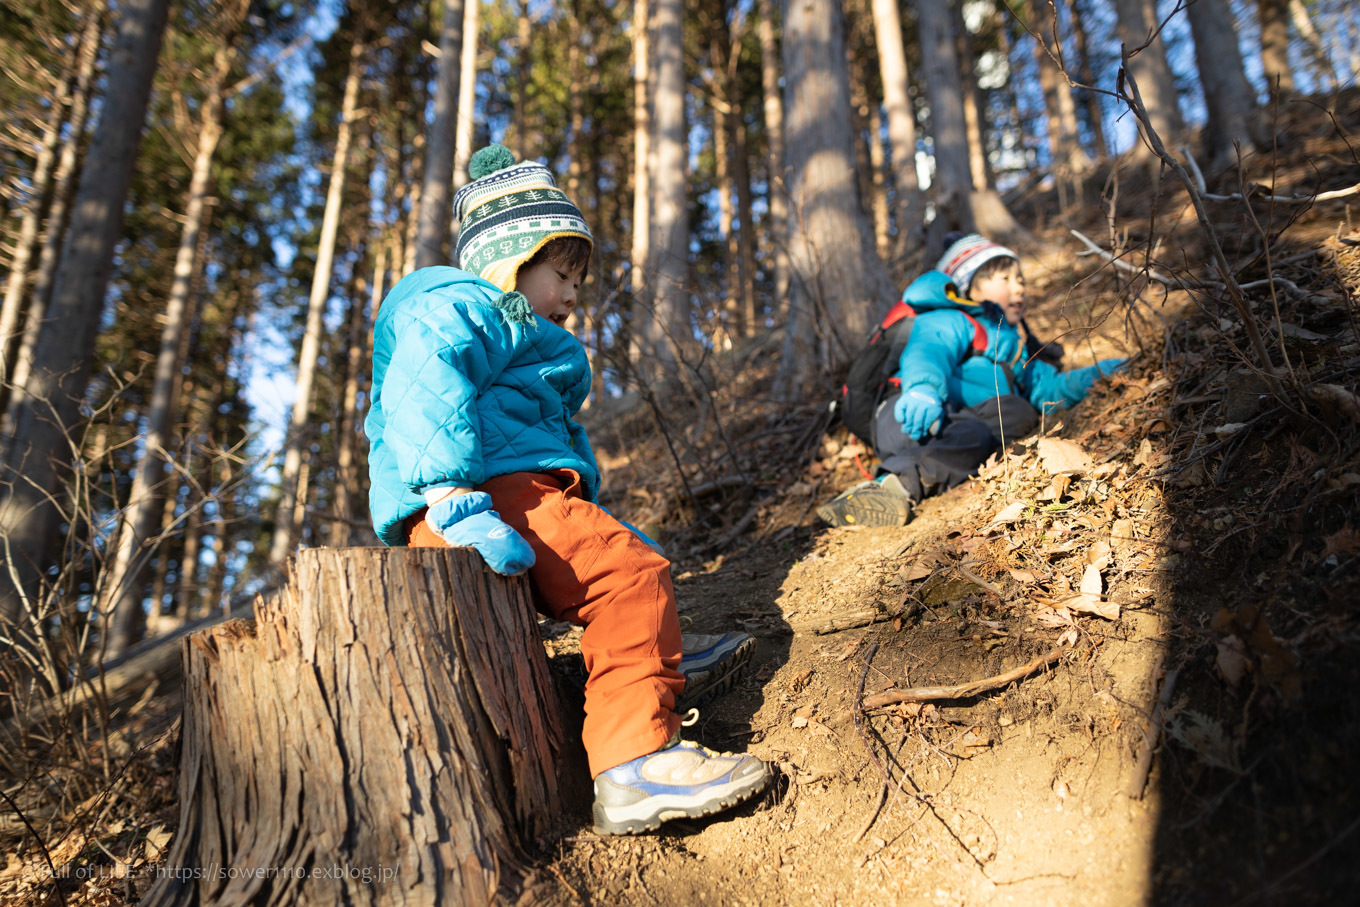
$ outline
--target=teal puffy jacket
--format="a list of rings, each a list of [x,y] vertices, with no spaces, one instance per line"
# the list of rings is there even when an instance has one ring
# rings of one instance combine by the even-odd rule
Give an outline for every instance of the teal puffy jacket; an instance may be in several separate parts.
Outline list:
[[[973,355],[975,328],[961,309],[952,307],[929,310],[918,315],[899,362],[898,374],[903,391],[920,387],[939,399],[958,407],[975,406],[995,396],[1013,393],[1021,395],[1042,412],[1070,406],[1082,400],[1095,380],[1118,369],[1126,360],[1112,358],[1081,369],[1061,371],[1047,361],[1025,357],[1025,343],[1017,328],[1007,322],[1000,308],[987,302],[966,307],[968,312],[987,332],[987,351]],[[913,282],[903,293],[903,300],[912,306],[947,301],[946,289],[952,282],[943,272],[929,271]]]
[[[497,475],[565,468],[579,473],[587,499],[597,501],[600,471],[583,428],[571,419],[590,392],[591,372],[584,348],[570,332],[534,314],[528,324],[512,323],[494,304],[502,292],[493,285],[455,267],[422,268],[399,281],[384,300],[375,323],[372,393],[364,429],[370,443],[370,510],[379,539],[386,545],[405,545],[402,522],[425,506],[423,491],[444,486],[474,486]]]

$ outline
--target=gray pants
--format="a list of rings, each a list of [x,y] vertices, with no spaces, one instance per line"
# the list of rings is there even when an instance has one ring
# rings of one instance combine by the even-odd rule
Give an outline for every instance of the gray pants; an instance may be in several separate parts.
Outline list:
[[[896,473],[914,500],[952,488],[972,477],[991,454],[1001,449],[1002,445],[1029,434],[1039,425],[1039,412],[1025,399],[1017,395],[1001,395],[975,406],[947,411],[936,434],[919,442],[904,434],[893,413],[898,394],[885,399],[877,410],[875,424],[875,451],[882,462],[878,473]]]

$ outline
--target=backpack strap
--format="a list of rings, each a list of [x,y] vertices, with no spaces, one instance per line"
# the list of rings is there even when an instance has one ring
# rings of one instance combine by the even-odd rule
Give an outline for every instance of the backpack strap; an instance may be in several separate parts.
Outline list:
[[[977,319],[967,312],[961,312],[974,327],[974,335],[970,347],[973,355],[982,355],[987,351],[988,345],[988,337],[985,329]]]

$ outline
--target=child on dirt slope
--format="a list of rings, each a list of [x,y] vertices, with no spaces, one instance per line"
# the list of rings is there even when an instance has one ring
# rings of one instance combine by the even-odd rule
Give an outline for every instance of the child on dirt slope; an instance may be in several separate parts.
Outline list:
[[[1041,411],[1071,406],[1083,399],[1094,381],[1119,369],[1128,360],[1111,358],[1081,369],[1064,371],[1039,356],[1024,327],[1025,283],[1017,253],[975,234],[962,235],[950,244],[935,268],[914,281],[902,294],[906,304],[930,309],[917,314],[895,375],[901,386],[892,387],[874,413],[872,445],[881,462],[875,479],[852,487],[818,509],[819,518],[833,526],[904,525],[923,496],[944,492],[975,475],[982,463],[1006,442],[1024,436],[1038,427]]]
[[[655,542],[597,505],[601,474],[584,430],[573,419],[592,385],[587,353],[566,326],[588,268],[593,240],[580,211],[557,187],[548,169],[534,162],[516,163],[509,150],[494,144],[473,155],[470,182],[455,195],[458,267],[421,268],[395,284],[375,322],[372,401],[364,428],[370,440],[371,511],[379,537],[387,545],[475,547],[492,570],[509,576],[527,571],[539,611],[585,626],[581,647],[588,673],[583,739],[595,785],[594,820],[597,832],[614,835],[654,829],[667,819],[708,815],[753,797],[769,784],[771,769],[755,756],[711,751],[679,737],[682,691],[689,701],[727,685],[752,654],[755,642],[747,633],[689,638],[685,658],[668,562]]]

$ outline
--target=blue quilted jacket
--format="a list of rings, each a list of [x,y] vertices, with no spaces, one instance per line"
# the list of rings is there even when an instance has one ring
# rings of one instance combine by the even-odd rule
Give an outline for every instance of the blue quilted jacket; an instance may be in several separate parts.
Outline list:
[[[987,332],[987,351],[974,356],[972,346],[976,329],[959,308],[940,308],[918,314],[900,359],[898,373],[904,391],[917,386],[955,407],[975,406],[995,396],[1016,392],[1041,411],[1068,407],[1082,400],[1095,380],[1116,370],[1125,360],[1111,359],[1080,369],[1062,372],[1050,363],[1025,356],[1025,342],[1017,328],[1007,322],[1001,308],[989,302],[968,306],[968,311]],[[913,282],[903,293],[903,300],[912,305],[945,301],[950,279],[940,271],[929,271]]]
[[[370,510],[379,539],[386,545],[404,545],[403,521],[425,506],[423,491],[452,485],[475,486],[489,478],[515,472],[566,468],[579,472],[587,499],[597,500],[600,471],[584,431],[572,418],[589,393],[591,374],[585,350],[570,332],[535,314],[527,325],[510,322],[494,304],[502,292],[490,283],[451,266],[420,269],[399,281],[384,300],[375,324],[372,393],[364,430],[370,442]]]

